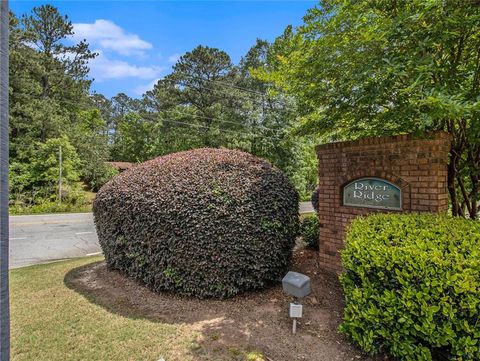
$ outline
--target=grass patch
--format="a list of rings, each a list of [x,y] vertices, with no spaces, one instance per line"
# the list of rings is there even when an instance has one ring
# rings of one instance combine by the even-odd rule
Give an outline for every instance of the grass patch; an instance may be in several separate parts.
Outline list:
[[[94,304],[64,285],[64,275],[72,269],[97,260],[101,257],[91,257],[76,260],[34,266],[14,270],[10,272],[11,287],[11,311],[12,327],[11,334],[12,360],[90,360],[149,360],[156,361],[163,357],[166,361],[175,360],[191,360],[195,359],[190,350],[198,335],[190,332],[180,325],[170,325],[142,319],[132,319],[113,314]]]
[[[225,361],[225,351],[206,350],[202,345],[202,335],[184,323],[172,324],[158,322],[139,317],[127,317],[111,312],[89,300],[75,291],[67,287],[64,282],[65,275],[71,270],[93,262],[101,261],[103,257],[97,256],[33,266],[12,270],[10,274],[11,302],[11,357],[13,361],[28,360],[45,360],[52,361],[77,360],[100,361],[111,360],[120,361],[124,360],[157,361],[162,358],[166,361],[187,361],[200,360]],[[263,355],[256,352],[251,352],[247,349],[237,348],[234,355],[227,356],[230,361],[264,361]]]

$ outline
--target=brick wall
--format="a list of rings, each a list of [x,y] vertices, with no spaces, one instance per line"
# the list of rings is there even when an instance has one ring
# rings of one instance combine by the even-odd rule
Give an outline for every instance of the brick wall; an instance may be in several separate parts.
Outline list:
[[[366,138],[355,141],[332,143],[317,146],[316,150],[319,162],[319,186],[320,258],[321,267],[328,270],[338,272],[342,270],[339,251],[343,248],[345,229],[356,216],[376,212],[388,212],[378,209],[342,206],[342,187],[355,179],[367,177],[382,178],[398,186],[402,192],[402,211],[387,211],[392,213],[401,212],[429,212],[438,213],[446,211],[448,207],[447,178],[447,166],[450,138],[447,133],[440,132],[429,135],[428,139],[418,139],[408,135],[389,137]]]

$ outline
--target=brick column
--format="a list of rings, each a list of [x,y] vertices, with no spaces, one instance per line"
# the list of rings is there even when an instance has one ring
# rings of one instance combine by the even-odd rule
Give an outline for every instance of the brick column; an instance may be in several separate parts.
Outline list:
[[[377,212],[389,213],[408,212],[427,212],[436,213],[445,212],[448,208],[447,177],[447,165],[450,146],[450,136],[443,132],[438,132],[421,139],[408,135],[389,137],[366,138],[355,141],[331,143],[317,146],[316,149],[319,162],[319,211],[320,233],[319,254],[321,267],[331,271],[342,272],[339,251],[343,248],[345,230],[356,216]],[[402,192],[402,211],[390,211],[359,207],[343,206],[342,201],[342,187],[354,180],[366,177],[373,177],[386,180],[400,188]]]

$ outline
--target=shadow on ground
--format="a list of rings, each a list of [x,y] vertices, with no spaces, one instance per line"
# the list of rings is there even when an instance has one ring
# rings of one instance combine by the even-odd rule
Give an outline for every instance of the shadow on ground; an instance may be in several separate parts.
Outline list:
[[[188,328],[201,335],[191,349],[194,360],[245,360],[248,352],[260,351],[264,356],[264,360],[284,361],[303,360],[309,361],[360,360],[384,360],[382,356],[373,358],[363,355],[338,332],[343,304],[343,296],[337,277],[319,270],[315,251],[302,250],[295,253],[294,270],[305,273],[312,278],[312,293],[304,302],[304,317],[298,325],[298,332],[294,337],[291,333],[291,321],[288,315],[288,305],[292,300],[282,292],[281,285],[261,292],[253,292],[225,300],[203,300],[181,297],[171,294],[159,294],[117,272],[107,269],[105,262],[96,262],[70,271],[65,277],[65,284],[94,303],[113,313],[130,318],[140,318],[152,321],[180,325]]]

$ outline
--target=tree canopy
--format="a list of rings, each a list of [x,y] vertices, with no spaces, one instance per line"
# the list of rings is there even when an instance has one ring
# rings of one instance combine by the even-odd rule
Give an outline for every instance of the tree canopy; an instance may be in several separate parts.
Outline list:
[[[145,93],[141,100],[130,99],[124,94],[120,94],[113,98],[106,113],[115,115],[112,124],[116,125],[112,132],[112,159],[119,161],[141,161],[172,152],[202,147],[222,147],[242,149],[269,160],[288,174],[295,183],[305,199],[316,186],[316,175],[312,140],[308,137],[300,138],[294,136],[290,131],[296,115],[296,100],[278,93],[269,93],[270,84],[253,76],[252,70],[265,64],[270,43],[259,39],[237,65],[233,64],[228,54],[218,49],[204,46],[199,46],[183,55],[173,67],[172,72],[159,81],[152,90]],[[118,111],[121,98],[122,112]]]
[[[478,214],[480,162],[479,80],[480,72],[480,6],[474,1],[413,0],[404,2],[392,1],[368,1],[322,0],[316,8],[310,10],[304,19],[304,24],[296,29],[287,28],[272,46],[269,65],[256,73],[261,79],[272,82],[297,100],[300,117],[296,125],[299,132],[306,134],[319,134],[330,140],[354,139],[365,136],[407,133],[423,133],[436,130],[449,131],[453,139],[450,155],[448,184],[454,215],[468,215],[475,219]]]
[[[31,205],[55,199],[58,193],[59,175],[59,158],[60,146],[63,150],[63,182],[65,191],[71,190],[71,197],[79,196],[77,190],[81,188],[80,179],[93,189],[97,187],[107,171],[104,161],[108,159],[108,150],[105,136],[104,122],[89,95],[88,61],[97,55],[90,51],[87,43],[83,41],[71,46],[66,45],[65,39],[73,34],[73,27],[68,17],[60,14],[56,8],[49,4],[33,8],[30,15],[23,15],[20,19],[10,12],[10,120],[11,198],[14,203],[19,202],[24,205]],[[67,193],[63,199],[70,199]],[[46,165],[49,170],[42,170]]]
[[[290,131],[297,112],[296,100],[279,92],[270,92],[271,83],[253,76],[253,69],[265,66],[271,46],[267,41],[258,40],[238,64],[234,64],[228,54],[220,49],[200,45],[182,55],[173,66],[171,73],[159,80],[152,90],[148,91],[138,100],[122,92],[109,99],[101,94],[91,92],[88,63],[96,56],[85,40],[72,45],[71,39],[74,29],[69,18],[50,5],[42,5],[19,17],[10,13],[10,115],[11,201],[13,205],[26,206],[57,201],[60,181],[60,147],[63,151],[62,180],[65,192],[71,191],[72,197],[81,197],[81,188],[96,192],[115,172],[105,164],[106,160],[139,162],[173,152],[203,147],[237,148],[267,159],[286,172],[293,181],[303,197],[307,198],[316,185],[315,156],[311,137],[296,138]],[[41,166],[48,166],[48,171],[40,170]],[[63,201],[69,199],[68,194],[63,194]]]

